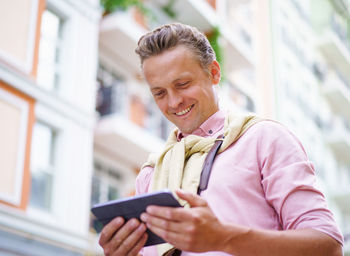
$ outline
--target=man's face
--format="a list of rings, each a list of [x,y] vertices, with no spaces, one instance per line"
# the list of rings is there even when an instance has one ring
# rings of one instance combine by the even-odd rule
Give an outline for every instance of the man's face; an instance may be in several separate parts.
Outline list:
[[[166,51],[159,55],[148,58],[143,63],[143,72],[152,94],[158,106],[166,118],[178,127],[183,133],[191,133],[213,114],[218,111],[218,105],[214,85],[218,84],[220,80],[220,68],[217,62],[213,61],[208,68],[210,75],[202,68],[192,52],[184,46],[179,46]]]

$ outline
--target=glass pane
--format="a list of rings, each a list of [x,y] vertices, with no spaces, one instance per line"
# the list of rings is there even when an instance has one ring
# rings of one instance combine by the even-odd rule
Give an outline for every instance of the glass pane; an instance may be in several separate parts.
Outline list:
[[[124,113],[124,107],[127,103],[125,101],[127,97],[126,85],[121,77],[107,70],[101,65],[100,65],[98,69],[97,78],[98,89],[97,94],[96,109],[100,114],[101,116],[114,113]]]
[[[52,186],[52,175],[41,171],[37,171],[32,174],[31,186],[31,190],[30,203],[33,206],[41,209],[50,210],[51,206]]]
[[[42,19],[41,34],[39,48],[39,61],[37,79],[38,84],[48,90],[58,89],[59,76],[59,72],[58,67],[59,67],[60,41],[62,26],[62,21],[59,16],[48,10],[43,13]]]
[[[92,219],[92,225],[93,231],[94,229],[96,233],[100,233],[101,232],[103,228],[103,224],[99,221],[97,220],[95,216],[93,216]]]
[[[98,177],[94,175],[92,179],[92,183],[91,200],[91,205],[96,205],[94,204],[100,203],[100,189],[101,183],[99,177]]]
[[[37,80],[38,84],[48,90],[52,90],[52,89],[56,88],[56,84],[55,79],[56,81],[55,68],[53,67],[51,67],[46,64],[42,63],[39,63],[38,67]]]
[[[32,146],[31,153],[31,166],[33,171],[41,169],[41,170],[46,169],[50,169],[53,163],[53,145],[54,141],[53,136],[53,132],[51,128],[47,126],[40,123],[36,123],[33,130]]]
[[[56,51],[57,53],[56,46],[56,42],[54,41],[48,40],[44,38],[42,38],[40,42],[39,49],[40,54],[39,58],[40,58],[39,62],[43,63],[42,62],[52,65],[56,62]]]
[[[61,22],[59,17],[50,11],[49,10],[45,10],[42,17],[41,33],[53,39],[54,40],[58,38],[59,37],[60,29],[60,24]]]
[[[114,186],[109,186],[108,193],[108,200],[113,200],[118,199],[119,195],[117,188]]]
[[[101,181],[99,176],[95,174],[94,175],[92,179],[91,201],[91,206],[92,206],[101,202],[100,197],[101,199]],[[96,233],[100,233],[103,227],[102,223],[97,220],[94,215],[91,215],[91,219],[90,226]]]

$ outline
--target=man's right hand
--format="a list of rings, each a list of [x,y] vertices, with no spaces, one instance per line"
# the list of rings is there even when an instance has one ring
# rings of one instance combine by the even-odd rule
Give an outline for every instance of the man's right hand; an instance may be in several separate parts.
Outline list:
[[[103,228],[99,241],[99,243],[103,249],[106,256],[130,256],[136,256],[142,248],[146,242],[148,236],[146,232],[146,227],[144,223],[140,223],[137,219],[132,219],[125,223],[122,217],[117,217],[114,219]]]

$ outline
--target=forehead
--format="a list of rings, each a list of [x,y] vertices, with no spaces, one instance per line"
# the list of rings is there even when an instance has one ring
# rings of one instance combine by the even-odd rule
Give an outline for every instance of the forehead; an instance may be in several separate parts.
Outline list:
[[[190,72],[188,73],[198,72],[202,69],[194,54],[191,50],[186,47],[181,45],[165,51],[158,55],[150,57],[144,61],[142,67],[144,75],[148,83],[152,83],[154,79],[173,79],[183,73]]]
[[[159,54],[150,57],[144,60],[143,64],[143,68],[145,68],[145,66],[150,66],[146,64],[148,63],[152,63],[153,65],[158,62],[164,65],[165,64],[174,62],[178,62],[183,60],[186,59],[186,61],[190,60],[194,60],[196,56],[195,55],[188,47],[181,45],[175,47],[165,50]]]

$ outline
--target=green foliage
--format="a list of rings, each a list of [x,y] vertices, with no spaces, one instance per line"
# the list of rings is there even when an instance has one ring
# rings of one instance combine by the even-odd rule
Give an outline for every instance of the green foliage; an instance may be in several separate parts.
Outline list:
[[[106,13],[111,13],[118,10],[124,11],[133,6],[137,7],[143,14],[149,17],[153,18],[152,15],[153,15],[149,9],[145,7],[145,6],[142,1],[143,0],[101,0],[100,2]]]
[[[161,8],[165,14],[166,13],[170,18],[176,18],[177,15],[174,9],[173,8],[175,1],[176,0],[169,0],[167,4],[161,7]]]
[[[346,19],[349,19],[350,17],[348,6],[344,1],[345,0],[329,0],[334,10],[341,16]]]
[[[329,1],[331,4],[336,13],[340,15],[345,21],[347,24],[347,36],[349,41],[350,39],[350,14],[349,5],[343,0],[329,0]]]
[[[145,7],[142,0],[100,0],[101,5],[105,11],[107,13],[111,13],[119,10],[124,11],[133,6],[138,8],[144,16],[151,20],[152,20],[156,19],[154,13],[149,9]]]
[[[220,38],[221,34],[219,29],[216,25],[216,27],[214,27],[211,34],[209,35],[208,36],[208,40],[210,43],[216,55],[216,59],[222,67],[223,65],[223,50],[221,45],[219,41],[220,41]],[[222,68],[222,79],[223,81],[225,77]]]
[[[212,32],[208,37],[208,39],[216,55],[217,60],[220,64],[222,60],[222,50],[221,46],[219,42],[220,36],[220,31],[218,27],[214,27]]]
[[[139,5],[141,1],[137,0],[101,0],[101,4],[106,12],[110,13],[115,11],[118,10],[125,10],[132,6]]]

